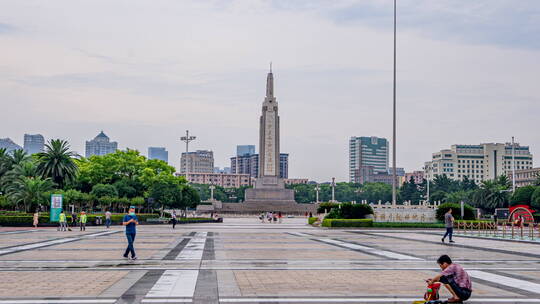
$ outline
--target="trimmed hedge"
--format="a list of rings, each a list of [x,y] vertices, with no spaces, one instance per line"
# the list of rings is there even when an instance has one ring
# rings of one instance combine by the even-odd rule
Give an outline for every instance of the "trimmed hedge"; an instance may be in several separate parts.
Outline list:
[[[436,222],[438,223],[434,223],[412,222],[374,222],[372,227],[383,228],[443,228],[445,227],[444,223]]]
[[[0,226],[31,226],[33,223],[33,214],[23,214],[19,215],[0,215]],[[49,213],[40,213],[39,220],[39,225],[58,225],[55,223],[50,223]],[[97,216],[102,216],[102,224],[106,223],[105,222],[105,214],[87,214],[87,225],[93,225]],[[159,214],[136,214],[140,222],[146,222],[150,218],[159,218]],[[112,214],[111,217],[112,224],[121,224],[124,214]],[[67,221],[69,224],[72,219],[71,215],[66,215]]]
[[[311,225],[317,221],[318,219],[318,217],[309,217],[308,220],[308,224]]]
[[[373,225],[373,220],[371,219],[324,219],[322,223],[322,227],[372,227]]]
[[[442,221],[444,221],[444,216],[447,211],[451,208],[453,212],[452,213],[453,217],[457,220],[461,220],[461,209],[460,204],[456,203],[444,203],[439,206],[436,211],[436,216],[437,220]],[[464,204],[464,219],[467,220],[475,220],[476,216],[475,209],[471,206],[467,204]]]

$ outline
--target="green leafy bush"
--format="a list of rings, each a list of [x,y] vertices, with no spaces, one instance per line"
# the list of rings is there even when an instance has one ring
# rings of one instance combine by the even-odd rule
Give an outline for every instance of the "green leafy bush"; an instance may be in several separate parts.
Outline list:
[[[451,208],[453,210],[452,214],[453,216],[456,220],[460,220],[461,218],[460,204],[454,203],[444,203],[439,206],[436,211],[436,218],[440,221],[444,221],[444,216],[447,211]],[[475,209],[469,205],[468,204],[464,204],[464,219],[467,220],[475,220],[476,218]]]
[[[537,210],[540,209],[540,186],[537,186],[531,197],[531,206],[532,208]]]
[[[308,220],[308,224],[311,225],[317,221],[318,219],[318,217],[309,217]]]
[[[445,227],[444,223],[436,222],[438,223],[434,223],[412,222],[374,222],[372,227],[383,228],[443,228]]]
[[[536,189],[537,188],[531,185],[527,185],[529,186],[525,186],[517,188],[513,194],[510,199],[510,204],[511,206],[524,204],[522,205],[530,205],[531,203],[531,199]]]
[[[365,204],[361,204],[343,203],[341,206],[340,211],[342,218],[347,219],[362,219],[366,217],[366,215],[374,213],[372,207],[369,205]]]
[[[321,213],[330,212],[332,208],[337,207],[340,205],[336,203],[326,202],[324,203],[322,203],[318,206],[317,213]]]
[[[369,214],[373,214],[373,210],[371,206],[363,204],[342,203],[336,207],[332,208],[325,218],[330,219],[361,219],[365,218]]]
[[[372,227],[373,225],[373,220],[371,219],[327,219],[325,218],[322,223],[323,228],[324,227]]]

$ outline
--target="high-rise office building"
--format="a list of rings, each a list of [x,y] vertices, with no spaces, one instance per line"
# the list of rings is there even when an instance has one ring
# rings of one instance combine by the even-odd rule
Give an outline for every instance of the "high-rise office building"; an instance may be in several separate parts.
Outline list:
[[[253,155],[248,155],[231,157],[231,173],[240,174],[249,174],[251,177],[256,178],[258,177],[259,169],[259,154],[251,154]],[[289,154],[285,153],[280,153],[280,167],[279,178],[288,178],[288,161]]]
[[[351,182],[360,183],[369,179],[367,178],[362,178],[361,174],[365,173],[368,174],[388,174],[389,166],[389,151],[387,139],[375,137],[351,137],[349,143],[349,174]],[[373,167],[371,168],[364,168],[366,167]]]
[[[255,145],[237,145],[237,156],[247,156],[255,154]]]
[[[45,142],[44,137],[40,134],[30,135],[32,134],[24,134],[24,149],[26,153],[31,154],[39,153],[44,151],[44,146]]]
[[[118,142],[111,142],[108,136],[107,137],[102,130],[94,139],[86,142],[86,151],[85,155],[87,158],[93,155],[105,155],[110,153],[114,153],[118,147]]]
[[[194,152],[183,152],[181,156],[180,167],[180,174],[191,173],[214,173],[214,161],[213,152],[208,150],[198,150]]]
[[[406,173],[405,172],[404,168],[402,168],[398,167],[396,173],[397,176],[405,176]],[[390,175],[393,175],[393,167],[390,167],[387,173]]]
[[[9,138],[0,138],[0,148],[6,149],[7,154],[8,153],[11,153],[16,150],[20,150],[24,149],[22,147],[18,145]]]
[[[161,160],[165,162],[168,162],[168,151],[163,147],[149,147],[148,150],[148,159],[156,159]]]
[[[507,175],[512,171],[514,164],[516,170],[529,169],[533,169],[533,156],[530,152],[528,146],[521,146],[517,143],[514,144],[514,157],[515,165],[512,161],[512,143],[486,143],[477,145],[452,145],[450,149],[445,149],[432,154],[432,160],[425,163],[424,171],[426,180],[432,180],[438,175],[445,175],[451,179],[456,180],[463,180],[465,177],[478,183],[485,180],[491,180],[503,175]]]

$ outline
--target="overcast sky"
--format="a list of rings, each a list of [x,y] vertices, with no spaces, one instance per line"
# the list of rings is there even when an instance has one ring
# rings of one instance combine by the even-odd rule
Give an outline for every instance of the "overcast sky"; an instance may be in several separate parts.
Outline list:
[[[140,150],[146,156],[148,146],[165,146],[169,151],[169,162],[178,168],[180,152],[185,148],[178,138],[188,129],[198,138],[189,148],[214,150],[216,166],[229,166],[237,144],[258,144],[258,124],[269,61],[273,62],[275,93],[280,107],[282,152],[290,153],[289,177],[305,177],[319,181],[327,181],[334,176],[339,180],[348,180],[348,140],[350,136],[376,136],[392,138],[392,0],[326,1],[302,0],[262,1],[159,1],[96,1],[48,1],[0,0],[0,138],[9,137],[22,146],[23,133],[41,133],[47,138],[66,138],[77,152],[84,154],[84,142],[94,137],[102,130],[123,149],[127,147]],[[514,135],[520,144],[529,145],[535,157],[540,157],[540,0],[398,0],[398,125],[397,164],[409,171],[420,169],[431,153],[457,143],[506,142]]]

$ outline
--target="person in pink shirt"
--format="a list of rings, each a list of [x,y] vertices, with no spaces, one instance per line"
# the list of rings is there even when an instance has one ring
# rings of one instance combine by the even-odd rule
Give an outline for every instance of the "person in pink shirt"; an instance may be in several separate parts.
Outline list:
[[[442,271],[440,274],[431,279],[426,280],[427,283],[432,284],[436,282],[441,282],[448,290],[452,294],[452,298],[448,298],[448,303],[459,303],[470,298],[472,291],[472,284],[469,276],[465,270],[458,264],[452,262],[451,258],[447,255],[443,255],[438,258],[437,262]]]

